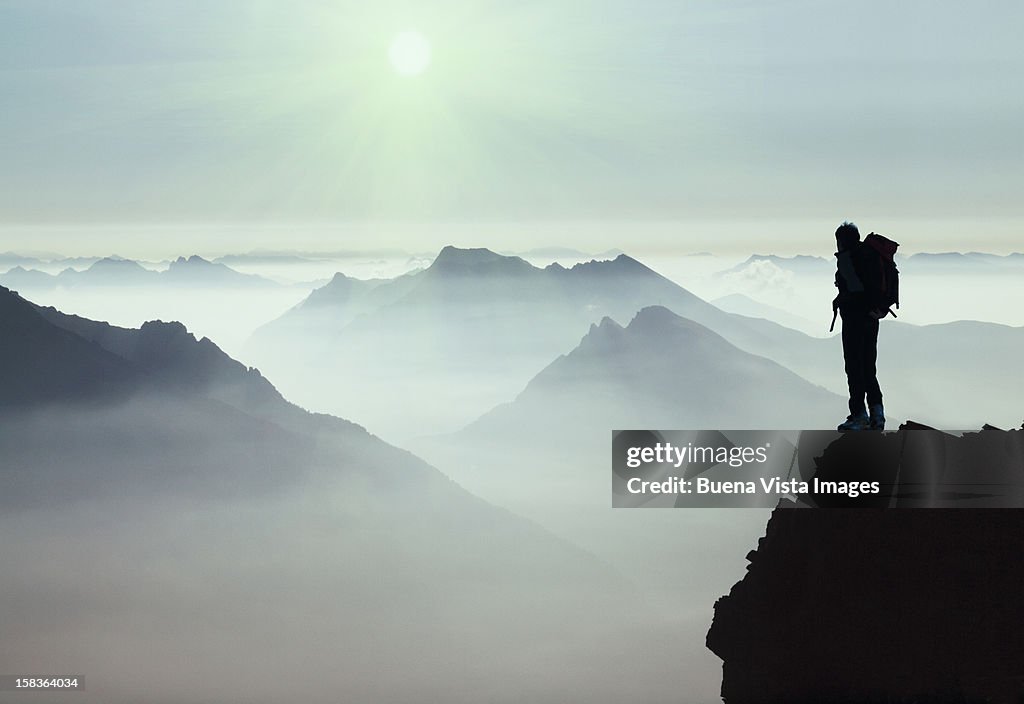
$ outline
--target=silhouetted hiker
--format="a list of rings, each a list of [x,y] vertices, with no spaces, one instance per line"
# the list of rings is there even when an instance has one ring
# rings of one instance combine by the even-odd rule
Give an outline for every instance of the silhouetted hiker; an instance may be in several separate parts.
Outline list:
[[[835,284],[839,291],[833,302],[833,311],[837,309],[842,318],[842,343],[850,397],[848,419],[838,426],[838,430],[884,429],[885,420],[881,392],[876,374],[877,340],[880,319],[891,313],[890,306],[895,302],[898,308],[898,274],[893,263],[893,255],[898,244],[874,233],[861,243],[859,229],[852,223],[844,222],[835,232],[837,244],[837,269]]]

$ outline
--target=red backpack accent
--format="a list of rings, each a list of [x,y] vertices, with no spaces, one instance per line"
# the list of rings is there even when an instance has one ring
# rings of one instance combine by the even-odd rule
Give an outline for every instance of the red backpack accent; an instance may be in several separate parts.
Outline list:
[[[871,233],[865,237],[864,243],[876,250],[882,257],[888,261],[893,262],[899,243],[896,242],[876,233]]]
[[[865,237],[863,243],[878,253],[879,257],[880,275],[879,281],[881,286],[882,302],[888,313],[896,317],[891,308],[892,304],[899,310],[899,272],[895,264],[894,256],[900,244],[877,233],[871,233]]]

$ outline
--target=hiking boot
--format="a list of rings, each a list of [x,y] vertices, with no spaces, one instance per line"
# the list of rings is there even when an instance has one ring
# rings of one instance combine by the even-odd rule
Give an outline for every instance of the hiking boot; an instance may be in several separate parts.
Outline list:
[[[837,427],[837,431],[854,431],[865,430],[870,427],[870,420],[866,412],[861,412],[857,414],[850,414],[846,420]]]
[[[871,430],[884,430],[885,424],[885,419],[883,407],[881,404],[875,404],[870,407],[870,412],[869,425]]]

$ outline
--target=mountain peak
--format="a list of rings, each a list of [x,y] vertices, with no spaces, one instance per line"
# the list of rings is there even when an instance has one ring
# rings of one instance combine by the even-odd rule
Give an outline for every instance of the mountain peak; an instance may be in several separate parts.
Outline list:
[[[166,280],[179,284],[184,284],[244,286],[275,286],[274,282],[257,275],[241,273],[221,263],[212,262],[198,255],[192,255],[187,258],[179,257],[171,262],[167,270],[162,273]]]
[[[191,267],[202,266],[219,266],[197,255],[190,255],[187,259],[183,256],[179,256],[176,260],[172,261],[170,266],[173,267],[187,266]]]
[[[612,261],[613,264],[620,267],[642,268],[647,269],[647,267],[639,261],[624,253],[619,253]]]
[[[620,273],[634,271],[650,271],[649,268],[637,260],[623,253],[619,253],[614,259],[593,259],[587,262],[577,263],[569,270],[578,273],[586,272],[591,273]]]
[[[584,351],[582,352],[600,353],[611,346],[615,346],[626,334],[626,330],[609,316],[605,316],[599,323],[592,323],[588,332],[581,341],[577,349]]]
[[[16,306],[23,310],[30,310],[30,308],[18,292],[0,284],[0,305],[4,306],[5,311],[13,310]]]
[[[719,339],[723,343],[727,342],[722,337],[705,326],[690,319],[681,316],[661,305],[650,305],[637,312],[626,328],[630,334],[663,339],[667,336],[674,337],[678,336],[710,338]]]
[[[319,306],[342,305],[349,302],[357,285],[358,281],[340,272],[336,272],[332,278],[324,285],[313,290],[299,306],[307,309]]]
[[[754,253],[745,260],[728,269],[719,272],[714,275],[719,277],[746,271],[751,267],[767,266],[798,275],[820,275],[829,270],[834,268],[834,262],[818,256],[806,255],[782,256],[774,254],[760,254]]]
[[[623,330],[622,326],[620,325],[609,316],[605,316],[599,323],[592,323],[588,334],[598,333],[596,334],[606,333],[610,331],[619,331]]]
[[[158,335],[165,338],[171,338],[183,335],[187,336],[194,341],[194,336],[189,332],[184,324],[178,321],[173,321],[165,322],[160,320],[145,321],[139,329],[141,333],[152,335]]]
[[[485,270],[488,274],[501,273],[521,273],[536,269],[520,257],[502,255],[485,248],[459,248],[449,245],[443,248],[435,259],[429,270],[451,273],[476,273]]]
[[[492,261],[507,258],[513,258],[512,256],[499,254],[487,248],[462,248],[451,245],[446,245],[440,251],[435,261],[442,261],[449,259],[458,258],[462,260],[487,261]]]
[[[115,255],[103,258],[98,260],[89,267],[89,270],[99,271],[104,270],[146,270],[139,263],[133,260],[122,258]]]
[[[667,308],[660,305],[651,305],[643,308],[636,314],[630,323],[629,327],[636,325],[663,324],[676,322],[683,319]]]
[[[760,254],[756,253],[747,258],[746,263],[762,260],[766,260],[776,262],[784,262],[788,261],[797,262],[828,262],[828,260],[822,257],[810,255],[804,255],[800,254],[787,257],[774,254]]]

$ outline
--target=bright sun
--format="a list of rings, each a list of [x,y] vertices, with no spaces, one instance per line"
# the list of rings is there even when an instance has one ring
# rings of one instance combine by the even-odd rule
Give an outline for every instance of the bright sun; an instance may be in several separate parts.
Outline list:
[[[416,76],[424,72],[430,64],[431,56],[431,47],[426,38],[420,33],[414,30],[401,31],[393,40],[389,49],[389,59],[394,69],[398,74],[409,77]]]

